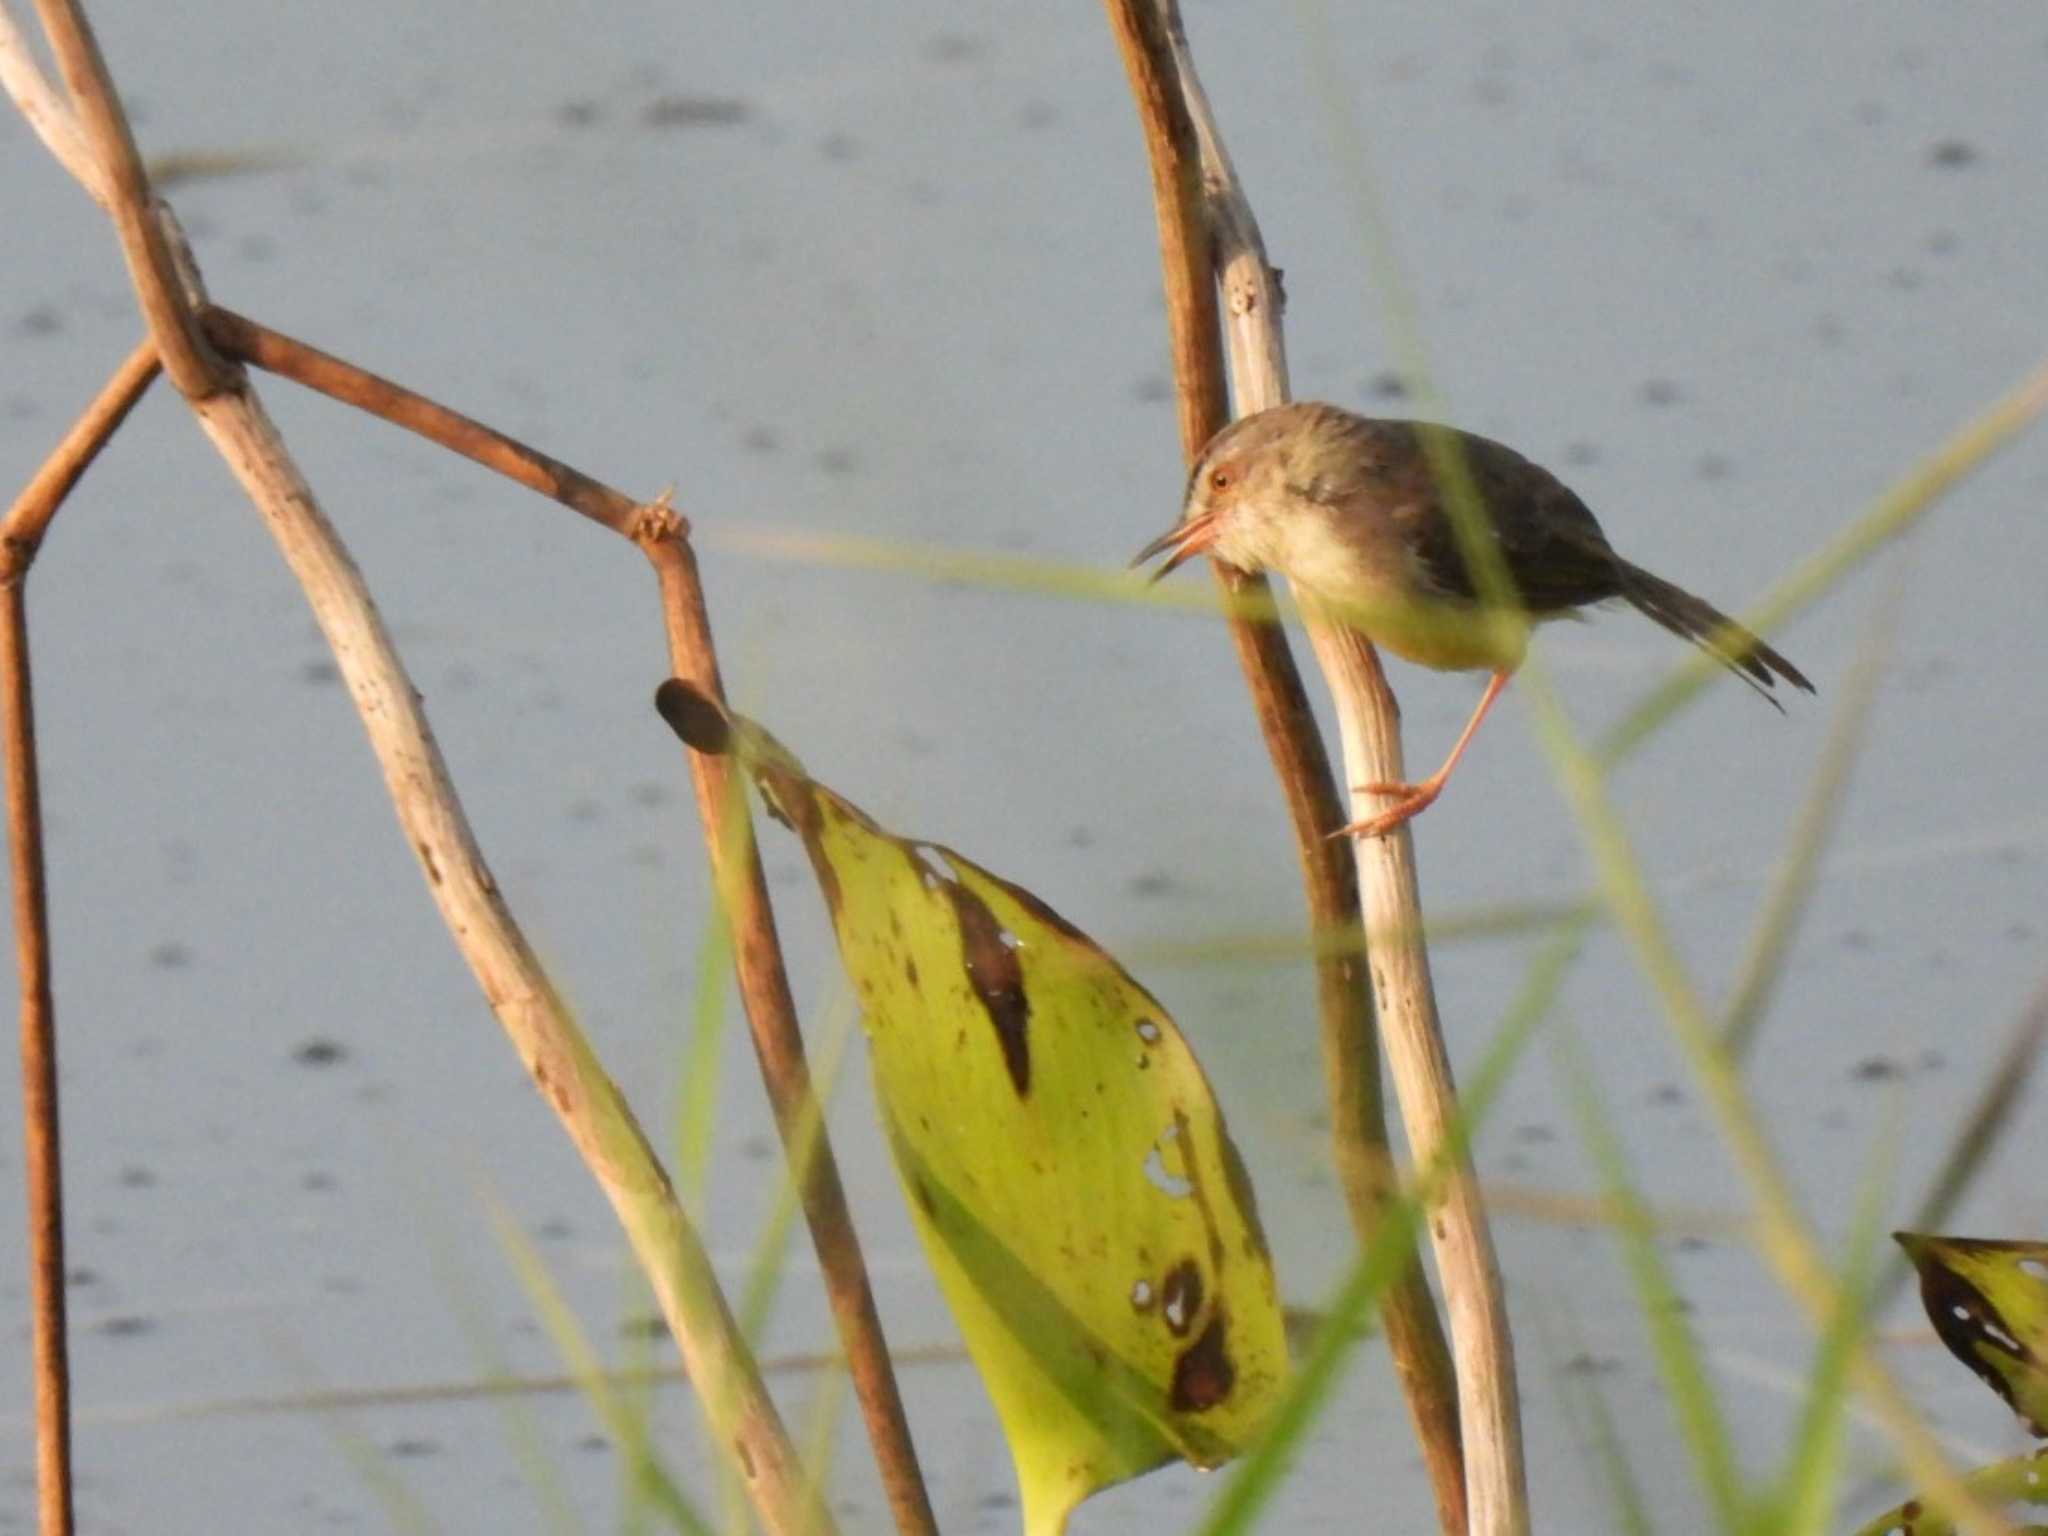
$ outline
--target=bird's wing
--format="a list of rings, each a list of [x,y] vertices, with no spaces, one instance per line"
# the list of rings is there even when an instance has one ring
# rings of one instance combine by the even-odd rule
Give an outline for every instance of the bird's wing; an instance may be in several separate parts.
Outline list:
[[[1559,612],[1618,595],[1622,587],[1616,557],[1589,508],[1555,476],[1505,445],[1472,433],[1438,428],[1459,453],[1484,510],[1488,526],[1528,611],[1539,615]],[[1418,440],[1415,453],[1393,456],[1394,461],[1413,467],[1394,501],[1393,518],[1423,572],[1444,594],[1469,600],[1477,597],[1477,585],[1469,569],[1431,463]],[[1403,430],[1419,434],[1418,426],[1403,423]]]

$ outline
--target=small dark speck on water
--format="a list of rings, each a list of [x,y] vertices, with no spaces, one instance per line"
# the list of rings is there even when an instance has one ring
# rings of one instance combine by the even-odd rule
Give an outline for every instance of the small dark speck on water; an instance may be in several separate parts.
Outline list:
[[[1563,1361],[1562,1368],[1566,1374],[1581,1377],[1610,1374],[1619,1369],[1619,1362],[1613,1358],[1596,1356],[1582,1350]]]
[[[1171,398],[1171,387],[1165,378],[1156,374],[1147,374],[1136,380],[1132,387],[1133,398],[1141,404],[1159,404]]]
[[[1160,871],[1146,871],[1132,878],[1125,887],[1132,897],[1140,899],[1151,899],[1167,896],[1175,890],[1176,883],[1172,876]]]
[[[123,1189],[145,1189],[153,1187],[157,1180],[151,1170],[137,1165],[130,1165],[122,1168],[118,1175],[118,1182]]]
[[[167,940],[153,945],[148,952],[148,963],[152,968],[160,970],[184,970],[192,964],[193,954],[189,947],[179,941]]]
[[[403,1437],[392,1442],[388,1448],[388,1454],[395,1458],[420,1458],[438,1454],[442,1450],[439,1442],[429,1437]]]
[[[1583,467],[1596,463],[1599,457],[1599,451],[1596,445],[1588,441],[1578,440],[1567,444],[1563,451],[1564,461],[1570,465]]]
[[[1082,825],[1077,825],[1067,830],[1065,840],[1068,846],[1078,849],[1083,849],[1093,846],[1095,842],[1095,835],[1091,829]]]
[[[293,1061],[299,1065],[311,1068],[323,1068],[337,1064],[346,1059],[347,1052],[345,1047],[336,1041],[323,1037],[314,1037],[300,1044],[293,1052]]]
[[[140,1315],[125,1314],[105,1318],[92,1331],[109,1338],[124,1338],[137,1337],[152,1331],[155,1325],[152,1319]]]
[[[1956,169],[1971,165],[1980,158],[1980,151],[1972,144],[1962,139],[1942,139],[1933,144],[1928,151],[1928,161],[1931,166],[1940,169]]]
[[[1906,1075],[1906,1070],[1902,1063],[1893,1058],[1881,1055],[1872,1055],[1858,1062],[1851,1070],[1851,1079],[1858,1082],[1882,1082],[1898,1080]]]
[[[563,103],[556,108],[555,119],[560,126],[572,128],[588,127],[597,122],[601,114],[599,106],[593,100],[575,99]]]
[[[942,64],[959,64],[972,60],[981,53],[983,45],[979,39],[964,34],[941,33],[928,40],[924,50],[925,56],[931,61]]]
[[[658,1313],[648,1313],[623,1320],[619,1326],[619,1336],[628,1339],[644,1339],[661,1338],[667,1334],[665,1319]]]
[[[681,95],[668,95],[656,99],[642,109],[641,120],[646,127],[663,129],[703,126],[733,126],[744,122],[753,114],[749,104],[738,99]]]
[[[1700,456],[1696,463],[1696,472],[1701,479],[1709,481],[1718,481],[1726,479],[1731,475],[1733,467],[1730,459],[1721,454],[1709,452]]]
[[[16,320],[14,328],[18,334],[30,337],[47,337],[60,333],[63,328],[62,315],[55,307],[47,304],[40,304],[29,309]]]
[[[1639,397],[1644,404],[1656,407],[1666,407],[1678,403],[1682,398],[1682,392],[1678,384],[1668,379],[1654,378],[1644,382],[1639,389]]]
[[[819,142],[819,151],[825,159],[837,162],[846,162],[858,158],[861,150],[860,141],[852,134],[842,131],[836,131],[829,134]]]
[[[1377,373],[1365,386],[1368,397],[1385,400],[1404,400],[1411,394],[1407,382],[1399,373],[1390,370]]]
[[[844,447],[829,447],[816,454],[814,460],[817,468],[827,475],[840,476],[852,474],[858,468],[858,458],[851,449]]]
[[[339,681],[341,674],[335,662],[328,658],[321,658],[303,663],[300,669],[301,680],[311,686],[331,685]]]

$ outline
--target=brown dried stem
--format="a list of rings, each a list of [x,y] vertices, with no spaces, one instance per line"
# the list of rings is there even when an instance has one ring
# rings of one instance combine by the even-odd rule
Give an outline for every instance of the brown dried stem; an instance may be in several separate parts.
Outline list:
[[[145,338],[124,360],[20,494],[0,524],[0,583],[13,584],[23,579],[39,548],[49,523],[81,476],[161,371],[153,339]]]
[[[823,1273],[856,1395],[865,1416],[883,1482],[899,1531],[936,1534],[937,1526],[918,1464],[890,1357],[838,1170],[817,1114],[811,1079],[751,821],[731,757],[687,752],[717,888],[730,924],[740,989],[762,1073]],[[673,673],[724,705],[724,695],[695,555],[683,537],[671,535],[641,540],[660,584]]]
[[[294,380],[428,438],[551,498],[639,544],[657,571],[669,639],[670,670],[724,702],[702,588],[682,518],[666,508],[653,509],[483,424],[324,352],[217,306],[204,313],[205,332],[224,353]],[[735,966],[759,1062],[785,1148],[789,1150],[813,1095],[800,1030],[744,799],[733,814],[731,771],[726,761],[690,752],[690,764],[715,882],[733,930]],[[903,1532],[934,1533],[936,1528],[856,1233],[831,1150],[820,1134],[799,1173],[801,1198],[853,1381],[898,1527]]]
[[[205,335],[223,354],[274,373],[411,431],[553,500],[627,538],[633,538],[647,511],[642,503],[525,444],[411,390],[221,306],[209,304],[200,317]]]
[[[70,491],[158,372],[153,344],[145,341],[120,367],[13,504],[0,528],[0,738],[4,738],[8,830],[19,992],[26,1200],[28,1205],[39,1528],[44,1536],[67,1536],[74,1529],[59,1105],[47,892],[25,587],[28,570],[51,520]]]
[[[7,809],[20,1006],[20,1044],[30,1259],[39,1526],[43,1536],[68,1536],[74,1528],[73,1510],[59,1107],[45,873],[25,595],[19,580],[0,585],[0,729],[5,732]]]
[[[119,368],[0,522],[0,732],[4,732],[9,835],[19,991],[26,1195],[29,1214],[34,1392],[36,1415],[39,1527],[45,1536],[67,1536],[74,1527],[71,1457],[60,1124],[46,879],[25,588],[27,572],[48,526],[64,499],[158,372],[153,344],[145,341]]]
[[[1138,0],[1108,0],[1107,8],[1137,100],[1150,156],[1169,317],[1180,390],[1183,447],[1190,460],[1226,419],[1215,291],[1221,265],[1241,407],[1250,410],[1286,399],[1279,293],[1185,49],[1176,5]],[[1318,936],[1356,931],[1361,921],[1356,867],[1330,834],[1348,820],[1285,636],[1275,624],[1233,617],[1233,638],[1295,830],[1312,921]],[[1330,1090],[1336,1160],[1361,1241],[1373,1240],[1394,1196],[1396,1180],[1386,1134],[1374,1016],[1361,953],[1318,941],[1317,971],[1323,1054]],[[1466,1529],[1466,1487],[1455,1374],[1420,1263],[1409,1265],[1381,1303],[1385,1326],[1447,1533]],[[1265,593],[1264,580],[1212,562],[1228,594]]]

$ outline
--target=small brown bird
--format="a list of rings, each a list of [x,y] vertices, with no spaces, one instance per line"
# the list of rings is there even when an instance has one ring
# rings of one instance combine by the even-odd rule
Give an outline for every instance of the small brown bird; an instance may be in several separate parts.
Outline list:
[[[1407,421],[1366,418],[1324,403],[1296,403],[1260,412],[1233,423],[1210,440],[1190,474],[1181,522],[1142,551],[1133,564],[1170,552],[1154,581],[1205,550],[1240,569],[1280,571],[1377,645],[1422,665],[1444,670],[1488,669],[1493,677],[1441,769],[1420,783],[1374,783],[1364,790],[1400,798],[1390,810],[1342,829],[1359,836],[1382,836],[1433,803],[1497,697],[1523,659],[1531,626],[1616,597],[1720,659],[1768,700],[1778,678],[1811,693],[1812,683],[1776,650],[1703,600],[1625,560],[1613,550],[1590,509],[1555,476],[1503,444],[1466,432]],[[1519,608],[1487,604],[1467,564],[1438,475],[1424,446],[1431,432],[1462,462],[1490,538],[1520,599]]]

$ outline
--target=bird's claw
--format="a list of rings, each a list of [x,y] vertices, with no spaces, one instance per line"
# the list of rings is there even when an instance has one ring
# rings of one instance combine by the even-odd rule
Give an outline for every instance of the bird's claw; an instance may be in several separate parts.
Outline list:
[[[1442,786],[1436,783],[1376,782],[1356,787],[1356,792],[1398,796],[1400,802],[1385,812],[1346,825],[1329,834],[1330,839],[1346,836],[1369,838],[1384,836],[1406,823],[1433,803],[1440,794]]]

